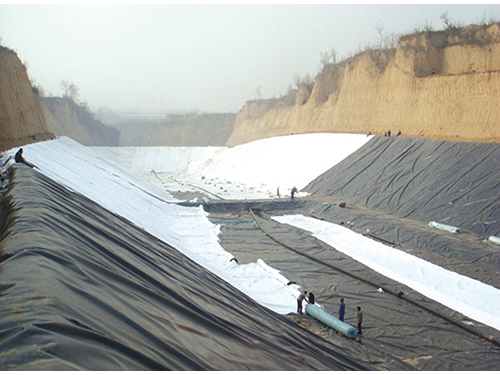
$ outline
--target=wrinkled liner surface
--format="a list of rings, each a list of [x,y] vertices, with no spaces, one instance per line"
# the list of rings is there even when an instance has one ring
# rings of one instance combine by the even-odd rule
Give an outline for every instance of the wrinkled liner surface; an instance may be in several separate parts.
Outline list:
[[[12,185],[2,197],[3,205],[0,252],[9,256],[1,265],[0,272],[0,367],[5,370],[68,370],[72,369],[95,370],[162,370],[166,369],[181,370],[340,370],[365,369],[362,365],[342,353],[339,348],[302,328],[292,319],[266,309],[174,249],[80,195],[70,191],[31,169],[18,165],[11,167]]]

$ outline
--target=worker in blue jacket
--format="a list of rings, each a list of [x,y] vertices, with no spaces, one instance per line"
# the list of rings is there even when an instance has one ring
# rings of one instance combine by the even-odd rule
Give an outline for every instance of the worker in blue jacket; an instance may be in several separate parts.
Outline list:
[[[342,297],[340,300],[340,303],[341,301],[338,313],[339,315],[339,320],[344,321],[345,309],[345,305],[344,300]]]

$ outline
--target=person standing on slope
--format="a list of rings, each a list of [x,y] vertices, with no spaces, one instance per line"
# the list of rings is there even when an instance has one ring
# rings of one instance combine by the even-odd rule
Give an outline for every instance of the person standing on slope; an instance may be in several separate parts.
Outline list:
[[[363,314],[359,305],[357,308],[358,312],[357,313],[357,333],[360,335],[362,335],[362,328]]]
[[[341,302],[339,308],[338,315],[339,313],[339,320],[344,321],[345,309],[345,305],[343,297],[342,299],[341,297],[340,302]]]

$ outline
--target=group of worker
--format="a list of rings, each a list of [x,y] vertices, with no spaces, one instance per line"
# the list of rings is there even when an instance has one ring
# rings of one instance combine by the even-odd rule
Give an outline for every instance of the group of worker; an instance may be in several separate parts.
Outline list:
[[[311,292],[304,291],[299,294],[297,301],[297,314],[303,314],[302,309],[304,300],[308,303],[315,304],[315,295]],[[27,165],[33,169],[34,165],[26,161],[23,156],[23,150],[21,147],[16,154],[15,159],[16,163],[22,163]],[[361,327],[363,319],[363,315],[361,311],[361,307],[357,306],[357,333],[361,335],[362,334]],[[346,307],[343,298],[340,298],[340,304],[338,314],[338,318],[340,321],[344,321],[345,309]],[[298,192],[295,186],[291,191],[291,200],[294,201],[294,195]],[[237,259],[233,257],[234,262],[238,263]],[[279,187],[277,193],[279,197]]]
[[[315,304],[315,295],[311,292],[304,291],[299,294],[297,301],[297,314],[303,314],[302,310],[303,300],[311,304]],[[357,334],[362,335],[362,330],[363,314],[360,306],[357,306]],[[340,303],[338,313],[338,319],[343,322],[345,314],[346,308],[345,301],[344,303],[344,298],[340,298]]]
[[[360,306],[357,306],[357,332],[360,336],[362,334],[362,330],[363,314]],[[338,311],[339,316],[338,319],[342,321],[344,321],[345,309],[346,307],[344,302],[344,298],[341,298],[340,300],[339,313]]]
[[[313,304],[315,303],[315,297],[313,293],[311,292],[310,291],[309,296],[307,291],[304,291],[300,293],[297,299],[297,313],[299,314],[303,314],[302,309],[303,305],[303,301],[306,300],[306,302]]]
[[[291,191],[290,194],[291,201],[295,201],[295,194],[299,193],[298,192],[298,189],[294,186]],[[281,197],[280,192],[279,186],[277,189],[277,197],[279,198]]]

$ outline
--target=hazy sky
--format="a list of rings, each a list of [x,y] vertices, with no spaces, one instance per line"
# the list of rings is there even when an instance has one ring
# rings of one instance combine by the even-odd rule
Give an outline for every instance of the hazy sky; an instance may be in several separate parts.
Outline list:
[[[87,102],[94,111],[102,106],[118,110],[131,109],[162,113],[183,109],[197,109],[209,112],[238,112],[247,100],[257,98],[259,92],[263,99],[285,95],[296,74],[316,76],[322,53],[335,49],[341,57],[378,40],[376,28],[381,25],[387,33],[411,33],[416,27],[431,24],[436,31],[444,28],[440,16],[448,11],[449,19],[463,24],[478,23],[491,20],[500,21],[500,4],[484,5],[255,5],[63,5],[0,5],[0,37],[3,45],[15,50],[27,66],[31,78],[49,94],[61,96],[60,82],[67,79],[79,88],[80,100]]]

